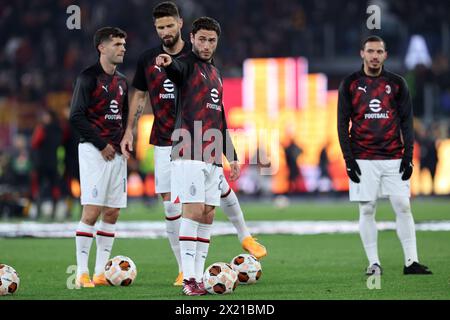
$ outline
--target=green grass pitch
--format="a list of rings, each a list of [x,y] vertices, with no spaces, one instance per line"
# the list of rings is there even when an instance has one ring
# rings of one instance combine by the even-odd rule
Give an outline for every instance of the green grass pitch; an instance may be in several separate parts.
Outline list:
[[[248,286],[240,285],[233,294],[225,296],[186,297],[182,295],[179,287],[173,287],[172,283],[177,274],[176,263],[166,239],[116,239],[112,255],[127,255],[135,261],[139,272],[136,281],[131,287],[101,287],[90,289],[67,289],[66,284],[71,274],[65,273],[68,267],[75,264],[75,239],[0,239],[0,262],[11,265],[18,271],[21,281],[19,291],[11,296],[0,297],[0,300],[33,299],[132,299],[188,300],[209,299],[213,300],[236,299],[250,300],[283,299],[291,300],[304,299],[450,299],[450,232],[417,232],[418,249],[421,262],[429,266],[434,273],[430,276],[406,276],[402,275],[403,255],[400,243],[394,231],[379,232],[379,252],[384,271],[381,281],[381,289],[368,290],[364,273],[367,262],[358,234],[284,235],[259,235],[259,239],[268,249],[268,256],[262,260],[263,274],[258,284]],[[357,220],[357,206],[344,202],[319,203],[309,202],[292,204],[289,208],[279,211],[267,205],[243,205],[247,220]],[[228,262],[236,255],[243,252],[235,235],[213,237],[206,265],[218,261]],[[428,220],[450,220],[449,200],[424,201],[416,200],[412,202],[416,222]],[[162,215],[160,206],[149,209],[135,203],[123,213],[121,220],[158,220]],[[378,207],[377,220],[393,220],[394,216],[388,204],[384,202]],[[90,261],[90,271],[94,270],[95,248],[93,243]],[[219,212],[217,219],[224,220],[223,214]]]

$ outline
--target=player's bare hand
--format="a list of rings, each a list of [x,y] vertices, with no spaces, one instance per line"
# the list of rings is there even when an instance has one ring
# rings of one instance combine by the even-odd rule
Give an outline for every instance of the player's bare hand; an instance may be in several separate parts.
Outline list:
[[[113,146],[109,144],[107,144],[107,145],[102,151],[101,149],[101,154],[106,161],[110,161],[114,159],[115,155],[115,151],[116,152]]]
[[[240,174],[240,166],[238,162],[236,161],[234,161],[230,163],[230,167],[231,171],[230,172],[230,179],[231,181],[235,181],[239,178]]]
[[[133,136],[132,131],[127,129],[120,143],[120,146],[122,154],[124,155],[126,159],[129,159],[131,155],[131,153],[129,152],[133,151]]]
[[[170,55],[166,54],[161,54],[156,57],[156,61],[155,62],[157,66],[161,67],[165,67],[169,66],[172,62],[172,58]]]

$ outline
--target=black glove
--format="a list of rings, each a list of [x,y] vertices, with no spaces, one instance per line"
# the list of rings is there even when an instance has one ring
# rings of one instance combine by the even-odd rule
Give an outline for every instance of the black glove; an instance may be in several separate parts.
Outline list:
[[[348,176],[353,182],[358,183],[360,182],[360,178],[359,178],[358,174],[361,175],[361,171],[358,164],[355,159],[349,159],[351,160],[346,160],[347,174]]]
[[[410,179],[411,176],[413,171],[413,166],[412,159],[408,157],[403,157],[401,162],[400,167],[399,173],[403,173],[401,178],[405,181],[409,179]]]

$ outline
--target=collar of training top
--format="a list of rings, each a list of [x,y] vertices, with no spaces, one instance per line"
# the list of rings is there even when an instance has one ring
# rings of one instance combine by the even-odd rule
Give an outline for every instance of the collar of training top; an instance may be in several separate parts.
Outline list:
[[[100,60],[98,60],[96,64],[96,68],[97,72],[106,74],[107,76],[111,77],[117,74],[117,66],[116,69],[114,71],[114,73],[112,75],[107,73],[103,68],[100,62]]]

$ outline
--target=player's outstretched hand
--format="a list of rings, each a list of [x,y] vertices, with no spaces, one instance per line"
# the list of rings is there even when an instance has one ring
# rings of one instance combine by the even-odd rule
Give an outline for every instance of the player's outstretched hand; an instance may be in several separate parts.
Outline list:
[[[101,153],[103,157],[106,161],[110,161],[114,159],[115,155],[115,150],[113,146],[109,144],[107,144],[105,148],[102,151],[101,149]]]
[[[166,54],[161,54],[156,57],[156,61],[155,62],[157,66],[161,67],[165,67],[169,66],[172,62],[172,58],[170,55]]]
[[[123,155],[124,155],[126,159],[129,159],[131,154],[130,155],[130,151],[133,151],[133,135],[131,131],[127,129],[120,143],[121,151]]]
[[[347,173],[348,177],[354,182],[357,183],[361,182],[360,181],[359,175],[361,175],[361,171],[358,164],[355,159],[349,159],[351,160],[346,160]]]
[[[413,166],[412,159],[408,157],[403,157],[400,166],[399,173],[403,173],[401,178],[405,181],[409,179],[410,179],[411,176],[413,171]]]
[[[236,161],[234,161],[230,163],[230,167],[231,171],[230,172],[230,179],[231,181],[235,181],[239,178],[240,174],[240,166],[238,162]]]

